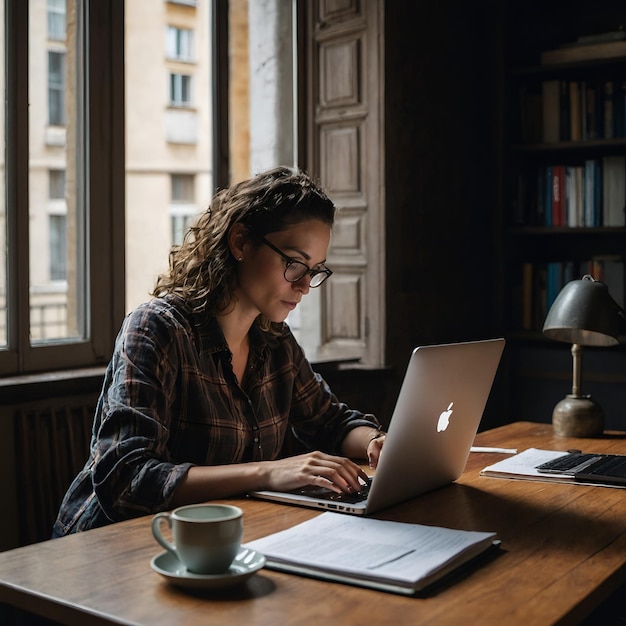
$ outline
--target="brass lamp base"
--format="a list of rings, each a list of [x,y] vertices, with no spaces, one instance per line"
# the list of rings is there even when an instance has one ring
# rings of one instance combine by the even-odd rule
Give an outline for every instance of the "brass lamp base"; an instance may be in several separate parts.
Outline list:
[[[604,427],[604,418],[602,408],[587,396],[578,396],[569,394],[558,403],[553,410],[552,421],[555,435],[565,437],[593,437],[602,434]]]

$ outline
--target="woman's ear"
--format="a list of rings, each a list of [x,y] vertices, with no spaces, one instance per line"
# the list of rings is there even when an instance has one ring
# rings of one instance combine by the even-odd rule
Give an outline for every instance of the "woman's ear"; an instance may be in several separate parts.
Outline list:
[[[228,234],[228,244],[231,253],[236,260],[241,261],[244,259],[245,248],[248,240],[248,234],[247,229],[242,223],[235,223],[230,228]]]

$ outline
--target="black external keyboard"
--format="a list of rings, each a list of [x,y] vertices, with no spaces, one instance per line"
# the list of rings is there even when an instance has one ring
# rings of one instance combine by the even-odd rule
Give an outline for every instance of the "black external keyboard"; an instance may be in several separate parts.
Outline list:
[[[554,473],[565,473],[575,475],[581,474],[585,475],[610,476],[626,476],[626,455],[608,454],[578,453],[571,453],[542,464],[536,467],[539,471]]]
[[[542,464],[536,467],[539,471],[561,473],[574,473],[580,467],[586,468],[601,458],[603,455],[587,453],[572,453],[557,458]]]

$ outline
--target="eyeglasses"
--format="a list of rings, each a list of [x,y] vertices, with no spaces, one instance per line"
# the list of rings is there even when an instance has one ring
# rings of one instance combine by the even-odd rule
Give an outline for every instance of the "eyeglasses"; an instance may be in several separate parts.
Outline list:
[[[325,280],[331,276],[333,272],[327,268],[318,270],[312,269],[304,263],[294,259],[288,256],[270,242],[264,236],[258,236],[261,242],[273,250],[285,260],[286,264],[284,275],[285,280],[292,283],[299,282],[307,273],[310,277],[310,282],[309,284],[311,288],[319,287]]]

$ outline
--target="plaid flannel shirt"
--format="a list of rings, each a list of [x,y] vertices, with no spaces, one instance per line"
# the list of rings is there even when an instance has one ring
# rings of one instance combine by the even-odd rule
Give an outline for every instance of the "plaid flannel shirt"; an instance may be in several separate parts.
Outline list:
[[[192,465],[216,465],[276,459],[280,454],[288,427],[309,448],[341,455],[341,443],[349,431],[360,425],[379,427],[375,416],[352,410],[336,399],[323,379],[314,372],[287,325],[277,338],[261,331],[255,323],[250,332],[250,353],[242,387],[238,384],[231,367],[231,354],[216,318],[188,312],[176,296],[145,302],[126,317],[116,341],[114,353],[108,367],[95,414],[89,459],[66,493],[52,535],[59,536],[167,509],[174,490]]]

